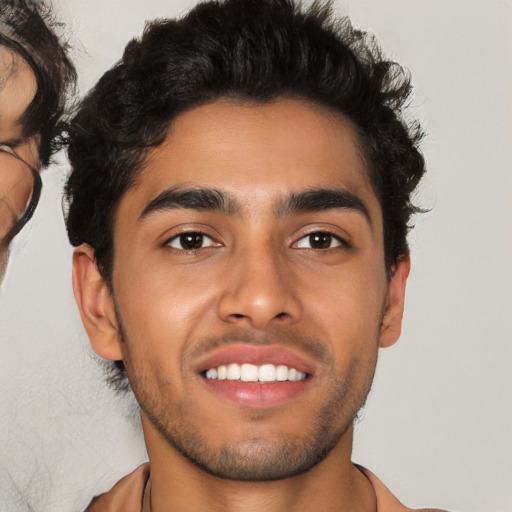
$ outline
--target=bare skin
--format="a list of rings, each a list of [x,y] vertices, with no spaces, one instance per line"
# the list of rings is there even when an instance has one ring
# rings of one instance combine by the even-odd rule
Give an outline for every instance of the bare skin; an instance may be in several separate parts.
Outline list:
[[[140,407],[151,468],[149,499],[152,510],[165,511],[376,511],[376,500],[371,484],[351,463],[353,419],[370,389],[379,348],[394,344],[400,333],[406,280],[409,270],[409,258],[402,258],[388,281],[384,261],[382,216],[354,130],[348,121],[322,108],[296,100],[283,99],[261,107],[218,100],[180,115],[170,128],[166,141],[149,156],[135,186],[124,194],[115,218],[114,235],[115,250],[112,295],[96,269],[93,249],[84,245],[74,252],[74,291],[93,349],[103,358],[123,360]],[[307,376],[300,382],[247,383],[206,378],[206,370],[227,363],[295,364]],[[224,200],[205,207],[205,196],[198,204],[191,200],[198,189],[217,192]]]
[[[38,163],[38,147],[36,138],[23,139],[23,131],[20,121],[23,114],[33,99],[37,91],[37,83],[34,73],[25,61],[17,55],[4,47],[0,46],[0,142],[12,145],[19,155],[34,166]]]
[[[23,59],[6,48],[0,45],[0,143],[9,145],[26,161],[35,167],[38,167],[38,142],[37,137],[23,138],[23,128],[20,122],[22,116],[36,94],[37,86],[35,75]],[[18,208],[22,210],[31,191],[30,181],[26,183],[10,183],[0,179],[0,199],[7,202],[6,207],[16,215]],[[0,244],[0,282],[4,274],[8,256],[8,247]],[[10,156],[0,156],[0,163],[7,165],[13,164],[18,165]],[[19,190],[20,186],[24,188],[21,194],[14,194],[15,187]],[[13,197],[17,198],[16,203],[12,203]],[[18,203],[23,203],[20,208]]]

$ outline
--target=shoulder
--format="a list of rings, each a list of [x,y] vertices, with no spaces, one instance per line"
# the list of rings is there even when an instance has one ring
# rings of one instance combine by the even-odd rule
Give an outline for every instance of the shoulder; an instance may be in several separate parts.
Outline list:
[[[84,512],[141,512],[143,495],[146,484],[149,477],[149,464],[147,463],[140,466],[135,470],[123,478],[113,486],[111,490],[94,498]]]
[[[444,510],[431,508],[413,509],[407,507],[398,500],[376,475],[367,469],[359,465],[355,465],[367,478],[373,486],[377,500],[377,512],[448,512]]]

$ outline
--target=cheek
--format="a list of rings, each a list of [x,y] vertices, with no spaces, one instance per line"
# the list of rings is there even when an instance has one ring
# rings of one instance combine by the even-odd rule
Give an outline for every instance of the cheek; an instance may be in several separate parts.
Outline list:
[[[215,293],[212,287],[205,283],[199,274],[190,275],[190,269],[173,268],[171,272],[163,265],[152,265],[144,268],[143,273],[138,266],[136,271],[130,271],[128,266],[118,272],[114,281],[114,287],[118,311],[127,335],[132,341],[140,340],[148,353],[173,355],[172,360],[179,361],[180,356],[195,332],[205,320],[211,319]],[[127,279],[128,274],[135,277]]]
[[[0,197],[3,203],[0,210],[0,218],[4,221],[8,222],[15,221],[21,216],[25,209],[32,193],[33,185],[33,176],[29,169],[24,164],[7,155],[5,158],[0,158],[1,166],[8,165],[10,172],[4,173],[0,185]]]
[[[386,282],[384,271],[379,266],[368,263],[361,272],[348,267],[337,269],[320,281],[322,285],[314,284],[309,287],[310,293],[307,299],[307,309],[312,321],[321,331],[330,344],[338,366],[346,366],[356,359],[366,359],[377,350],[385,296]]]
[[[0,246],[0,285],[2,281],[5,271],[7,264],[8,256],[8,252],[7,248],[6,248],[1,245]]]
[[[326,322],[332,323],[333,327],[329,332],[337,332],[334,325],[339,324],[345,325],[345,329],[351,327],[357,330],[362,330],[380,320],[387,286],[384,268],[379,262],[375,263],[369,259],[362,263],[356,262],[332,269],[320,276],[312,275],[302,277],[302,288],[307,291],[306,306],[314,310],[317,316],[321,316]]]

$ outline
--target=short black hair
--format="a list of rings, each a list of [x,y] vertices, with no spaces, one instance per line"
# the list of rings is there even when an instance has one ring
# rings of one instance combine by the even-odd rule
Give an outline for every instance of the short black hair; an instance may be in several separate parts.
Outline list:
[[[19,55],[31,68],[36,78],[37,90],[33,99],[20,119],[23,130],[23,137],[28,138],[35,135],[39,136],[39,157],[43,166],[48,165],[51,156],[66,142],[62,135],[66,127],[64,120],[67,99],[76,82],[76,71],[68,55],[68,47],[57,35],[58,24],[52,16],[50,6],[40,1],[22,0],[3,0],[0,4],[0,45]]]
[[[373,36],[354,28],[348,18],[335,19],[330,3],[316,2],[306,9],[290,0],[226,0],[200,3],[180,20],[157,20],[147,24],[142,37],[129,42],[120,61],[104,75],[83,101],[70,125],[69,159],[72,168],[65,190],[68,207],[66,222],[71,245],[89,244],[95,251],[96,265],[112,292],[113,234],[114,216],[123,194],[133,185],[149,151],[164,141],[171,122],[181,113],[194,107],[221,99],[264,104],[283,98],[296,98],[319,104],[350,119],[356,128],[368,164],[370,179],[382,206],[386,268],[389,276],[398,260],[409,251],[406,238],[411,215],[419,210],[411,202],[411,195],[425,171],[424,160],[418,148],[422,133],[418,123],[407,122],[404,112],[412,90],[408,72],[397,64],[384,58]],[[109,380],[119,389],[129,389],[122,361],[115,361]]]
[[[398,64],[384,58],[373,36],[354,28],[348,18],[336,20],[330,3],[316,2],[306,8],[290,0],[226,0],[200,3],[181,19],[157,20],[147,24],[142,37],[129,42],[120,61],[104,75],[83,101],[71,123],[69,157],[72,169],[66,188],[68,207],[66,222],[69,239],[74,247],[85,242],[95,249],[96,263],[105,280],[111,285],[114,244],[113,239],[113,220],[120,199],[134,181],[148,151],[164,142],[167,129],[177,115],[196,106],[223,98],[266,103],[285,96],[315,102],[347,117],[356,126],[370,169],[370,176],[383,210],[386,269],[390,271],[401,256],[408,253],[407,234],[411,215],[419,210],[411,204],[411,195],[425,171],[424,160],[418,148],[422,133],[418,123],[407,121],[403,113],[412,89],[408,72]]]

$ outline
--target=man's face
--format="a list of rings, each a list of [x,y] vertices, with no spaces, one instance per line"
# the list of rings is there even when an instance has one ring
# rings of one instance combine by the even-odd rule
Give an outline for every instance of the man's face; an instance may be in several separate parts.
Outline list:
[[[390,292],[384,261],[382,215],[351,123],[322,108],[295,100],[282,100],[261,107],[220,101],[185,112],[175,120],[163,145],[152,152],[134,186],[122,198],[114,222],[113,304],[123,341],[115,340],[141,408],[146,437],[163,435],[168,445],[214,475],[235,479],[265,480],[281,478],[309,469],[350,436],[352,421],[367,396],[374,372],[379,342],[392,343],[398,335],[388,335]],[[90,336],[97,353],[115,358],[111,345],[93,342],[95,335]],[[397,293],[403,300],[403,284]]]
[[[37,136],[27,139],[23,138],[23,129],[20,119],[34,97],[37,90],[37,85],[35,77],[31,69],[22,58],[0,45],[0,144],[6,144],[14,149],[18,155],[31,165],[37,168],[38,156],[38,149]],[[0,153],[0,280],[7,262],[7,245],[1,242],[3,237],[7,235],[15,222],[23,213],[32,192],[33,180],[32,175],[28,168],[14,157],[5,153]]]

